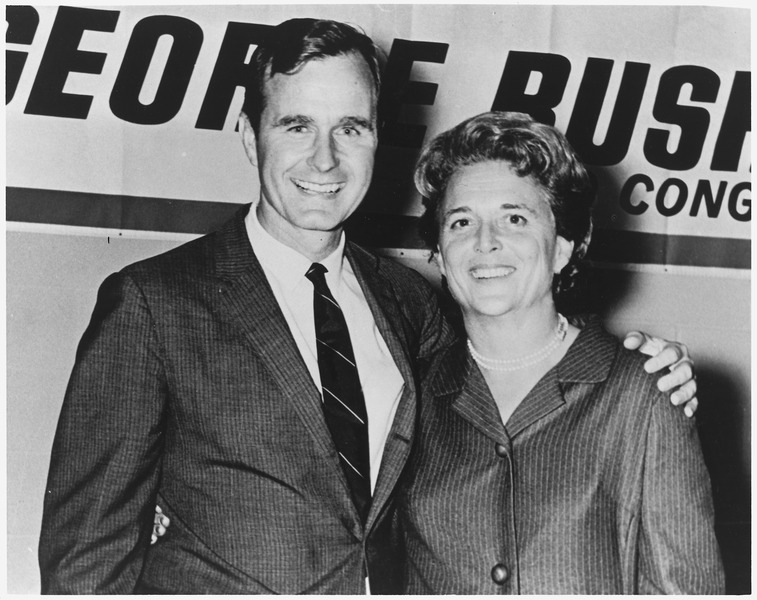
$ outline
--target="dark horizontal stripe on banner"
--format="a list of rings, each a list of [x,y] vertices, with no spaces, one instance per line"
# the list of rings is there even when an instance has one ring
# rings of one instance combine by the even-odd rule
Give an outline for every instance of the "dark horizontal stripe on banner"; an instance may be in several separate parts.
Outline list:
[[[751,269],[751,240],[683,235],[669,235],[621,230],[595,229],[587,258],[599,262],[647,264],[744,269]]]
[[[6,221],[113,229],[202,234],[216,229],[237,211],[239,204],[230,203],[137,197],[11,187],[6,187]],[[751,269],[751,240],[681,235],[668,235],[620,230],[598,230],[594,234],[588,258],[599,262]],[[356,213],[347,226],[352,240],[366,246],[389,248],[420,249],[424,247],[417,230],[418,217],[371,213]]]
[[[22,222],[114,229],[199,234],[207,233],[219,227],[237,211],[239,204],[102,194],[26,188],[6,187],[6,220]]]

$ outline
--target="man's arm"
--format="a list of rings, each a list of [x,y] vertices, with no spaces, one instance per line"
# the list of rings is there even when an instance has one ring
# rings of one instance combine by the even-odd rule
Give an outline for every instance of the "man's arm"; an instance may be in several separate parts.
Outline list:
[[[688,417],[692,417],[698,408],[697,387],[692,360],[685,345],[679,342],[672,342],[649,335],[643,332],[633,331],[628,333],[623,341],[624,346],[631,350],[637,350],[651,357],[644,365],[645,372],[655,373],[668,368],[670,372],[662,376],[658,381],[658,389],[663,392],[674,390],[670,396],[671,401],[675,406],[684,404],[684,414]]]
[[[128,276],[114,275],[107,279],[101,288],[91,322],[79,345],[76,362],[65,397],[54,442],[45,498],[39,556],[43,593],[131,593],[141,572],[144,553],[149,546],[153,511],[161,464],[163,438],[162,423],[166,387],[159,347],[146,301],[135,283]]]
[[[653,406],[647,438],[644,465],[639,556],[638,594],[724,594],[724,574],[714,530],[714,514],[710,480],[702,455],[694,419],[685,419],[681,412],[662,399],[658,399]]]

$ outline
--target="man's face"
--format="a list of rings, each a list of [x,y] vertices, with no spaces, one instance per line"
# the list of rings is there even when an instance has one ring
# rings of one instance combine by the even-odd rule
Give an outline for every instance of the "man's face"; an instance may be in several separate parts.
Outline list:
[[[371,180],[377,140],[376,123],[376,99],[370,70],[360,55],[350,54],[309,61],[294,75],[276,74],[265,83],[265,103],[257,136],[252,132],[249,122],[243,119],[243,137],[248,154],[259,170],[261,193],[258,216],[263,227],[277,239],[311,257],[315,249],[338,240],[343,222],[352,214],[366,194]]]

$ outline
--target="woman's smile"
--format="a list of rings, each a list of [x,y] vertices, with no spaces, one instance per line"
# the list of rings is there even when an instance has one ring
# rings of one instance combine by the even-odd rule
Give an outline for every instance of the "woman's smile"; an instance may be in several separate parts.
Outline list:
[[[508,266],[491,265],[493,266],[475,266],[470,269],[470,273],[474,279],[481,280],[500,278],[504,278],[507,277],[516,271],[515,267]]]

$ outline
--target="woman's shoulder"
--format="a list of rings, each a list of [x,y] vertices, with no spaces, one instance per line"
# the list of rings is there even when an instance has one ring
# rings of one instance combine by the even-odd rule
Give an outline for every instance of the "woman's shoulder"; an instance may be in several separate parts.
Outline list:
[[[599,317],[592,315],[583,318],[579,323],[582,327],[581,331],[573,346],[562,362],[560,369],[560,380],[592,383],[600,383],[606,388],[611,388],[623,393],[640,392],[658,397],[656,382],[660,375],[647,373],[643,367],[648,357],[638,351],[626,349],[618,338],[608,332]]]
[[[626,349],[618,338],[606,331],[597,318],[586,323],[574,345],[580,344],[584,349],[574,360],[580,365],[571,372],[560,376],[560,386],[566,402],[566,410],[578,411],[594,424],[594,435],[601,436],[608,447],[625,448],[635,453],[643,452],[650,429],[655,423],[664,429],[666,424],[683,416],[683,411],[670,403],[666,394],[656,389],[660,373],[647,373],[644,368],[647,357],[640,352]]]

